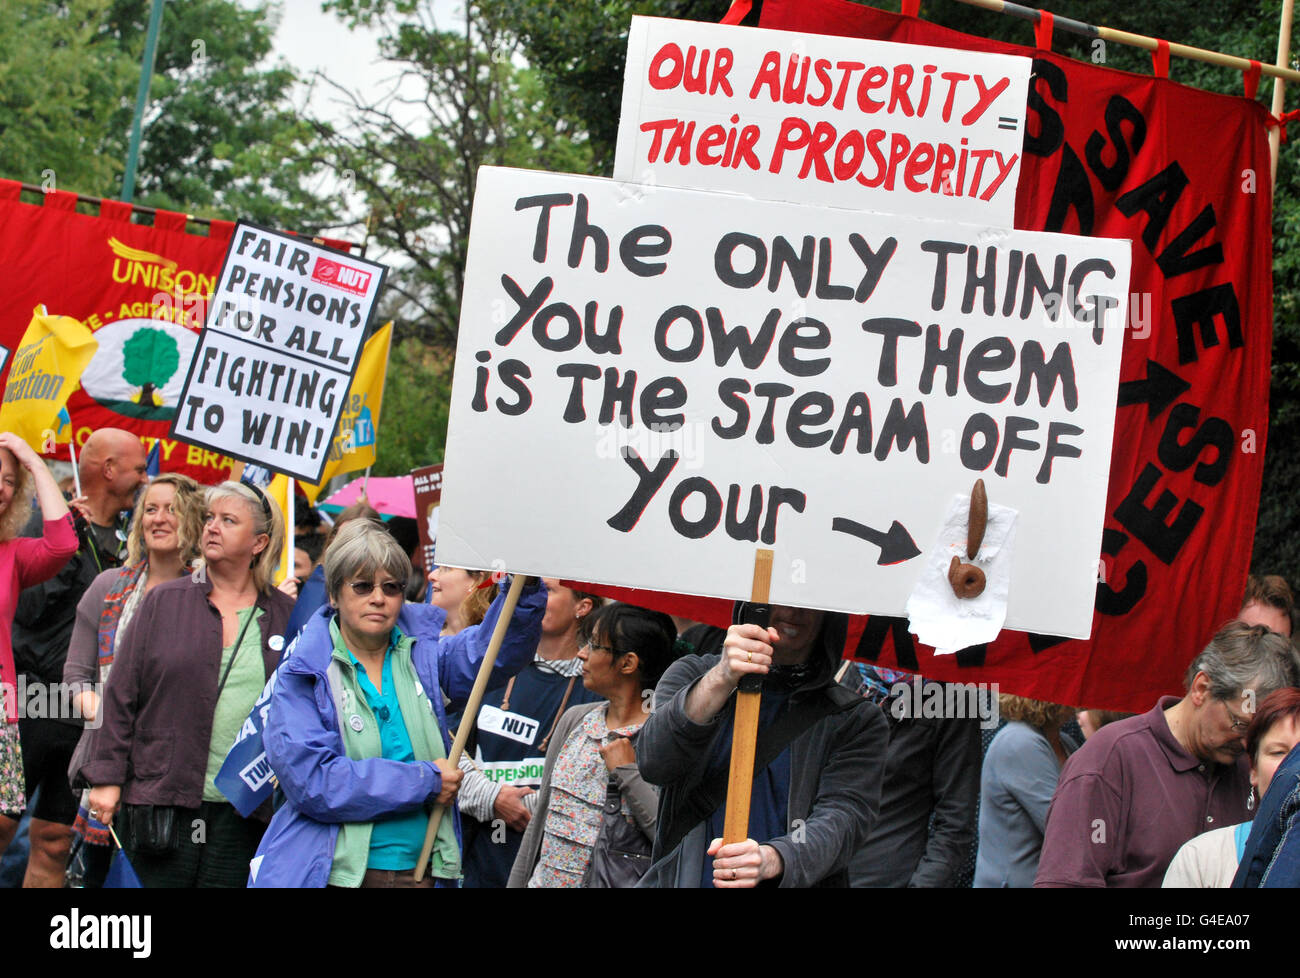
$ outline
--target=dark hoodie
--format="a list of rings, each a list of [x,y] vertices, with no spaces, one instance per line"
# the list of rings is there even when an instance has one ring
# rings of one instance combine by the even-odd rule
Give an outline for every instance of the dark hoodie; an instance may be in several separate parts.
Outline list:
[[[840,660],[845,628],[844,616],[827,614],[815,648],[803,668],[775,670],[766,683],[768,706],[760,712],[760,734],[789,710],[816,711],[823,714],[788,744],[788,792],[783,816],[785,834],[757,840],[779,851],[785,867],[780,886],[847,885],[845,870],[850,858],[868,836],[877,814],[888,739],[887,722],[878,707],[834,684],[834,671]],[[720,660],[723,629],[693,629],[684,637],[701,652],[674,662],[657,686],[653,714],[642,729],[637,748],[639,769],[646,780],[661,786],[658,832],[651,866],[641,886],[698,887],[706,864],[712,818],[702,812],[696,789],[709,775],[729,765],[736,695],[708,723],[696,724],[685,713],[685,699],[695,682]],[[782,783],[786,761],[780,756],[756,780],[756,786]]]

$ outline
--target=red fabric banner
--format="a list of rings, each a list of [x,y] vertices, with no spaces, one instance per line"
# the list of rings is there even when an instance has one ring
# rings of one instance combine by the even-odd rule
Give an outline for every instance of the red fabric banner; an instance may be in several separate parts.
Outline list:
[[[1133,240],[1129,330],[1126,334],[1092,639],[1085,642],[1004,630],[995,642],[943,657],[916,643],[903,618],[861,617],[851,621],[845,654],[949,681],[998,683],[1003,692],[1085,707],[1146,711],[1161,694],[1180,692],[1183,670],[1217,628],[1236,614],[1244,591],[1257,515],[1267,425],[1272,328],[1270,191],[1265,109],[1256,103],[1079,62],[1051,53],[965,35],[920,20],[839,0],[765,0],[758,23],[763,27],[1015,54],[1034,58],[1016,214],[1016,227]],[[677,600],[641,591],[629,599],[721,624],[729,620],[730,604]]]
[[[161,438],[161,470],[182,472],[210,485],[229,475],[230,458],[166,437],[203,320],[205,301],[213,290],[234,224],[214,221],[210,236],[185,233],[186,216],[159,210],[154,228],[130,223],[130,206],[106,199],[96,217],[75,212],[76,194],[60,191],[47,194],[43,205],[20,202],[17,194],[0,193],[0,267],[6,271],[7,298],[0,311],[0,342],[12,351],[18,344],[37,304],[44,304],[51,314],[73,316],[93,330],[100,347],[68,404],[78,447],[97,428],[114,426],[139,434],[149,445]],[[67,458],[67,447],[59,446],[54,457]]]

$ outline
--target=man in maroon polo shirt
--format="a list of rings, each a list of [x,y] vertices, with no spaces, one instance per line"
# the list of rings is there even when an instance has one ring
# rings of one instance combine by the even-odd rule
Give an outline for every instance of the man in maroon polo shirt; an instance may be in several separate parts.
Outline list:
[[[1160,887],[1168,865],[1181,845],[1201,832],[1248,820],[1249,766],[1244,754],[1244,734],[1257,702],[1278,688],[1300,684],[1300,659],[1288,640],[1263,626],[1234,621],[1221,629],[1187,669],[1184,698],[1163,697],[1150,712],[1104,726],[1067,760],[1050,808],[1035,887]]]

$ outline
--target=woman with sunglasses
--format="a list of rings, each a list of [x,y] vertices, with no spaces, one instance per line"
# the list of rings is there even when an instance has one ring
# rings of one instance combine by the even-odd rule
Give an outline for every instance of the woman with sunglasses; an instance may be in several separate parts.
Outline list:
[[[656,790],[641,778],[636,763],[635,740],[650,711],[650,693],[674,657],[676,630],[668,615],[625,604],[601,607],[584,626],[588,636],[579,650],[584,687],[604,700],[572,707],[561,718],[547,752],[536,812],[526,830],[507,885],[536,888],[633,886],[650,865],[650,853],[655,833],[658,798]]]
[[[464,706],[505,600],[497,596],[480,626],[471,626],[450,637],[412,637],[405,628],[404,589],[412,568],[404,550],[382,527],[366,520],[355,520],[342,529],[326,555],[325,580],[330,604],[307,621],[292,655],[281,665],[270,704],[264,739],[267,756],[287,799],[277,812],[251,866],[250,887],[354,887],[407,888],[457,885],[461,872],[460,819],[453,802],[463,774],[446,760],[452,744],[445,711]],[[534,580],[525,585],[496,660],[494,679],[501,683],[527,663],[537,642],[547,594]],[[432,805],[447,804],[452,810],[442,819],[426,873],[417,884],[415,874]]]
[[[90,785],[89,816],[113,825],[144,887],[241,887],[265,826],[265,817],[242,818],[215,786],[214,779],[241,725],[279,661],[293,600],[270,583],[284,542],[284,524],[277,508],[260,489],[230,480],[207,490],[200,548],[202,559],[194,573],[158,584],[142,600],[119,645],[102,703],[103,724],[94,739],[80,775]]]

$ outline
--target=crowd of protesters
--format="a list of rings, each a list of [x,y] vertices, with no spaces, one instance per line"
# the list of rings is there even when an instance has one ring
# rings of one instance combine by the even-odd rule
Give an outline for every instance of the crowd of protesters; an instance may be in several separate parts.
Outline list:
[[[480,569],[413,566],[414,531],[360,503],[338,514],[326,535],[300,518],[297,539],[286,541],[284,516],[261,488],[237,481],[205,488],[178,474],[147,479],[142,443],[124,430],[100,429],[85,442],[78,465],[81,494],[70,506],[43,461],[20,439],[0,433],[0,853],[27,814],[26,886],[102,886],[119,847],[144,887],[747,887],[756,886],[1300,886],[1300,659],[1291,640],[1296,601],[1281,577],[1250,577],[1239,617],[1190,650],[1182,697],[1165,696],[1140,716],[1000,696],[986,713],[914,710],[922,695],[943,701],[944,685],[881,666],[844,663],[845,615],[774,606],[768,625],[703,626],[571,588],[554,578],[524,580],[476,716],[461,720],[505,605],[508,581]],[[738,687],[747,676],[763,677],[746,840],[723,844]],[[245,817],[217,785],[228,752],[256,708],[263,709],[265,757],[275,777],[275,794]],[[21,684],[66,690],[64,708],[19,717]],[[290,580],[273,579],[285,547],[294,546]],[[461,731],[466,745],[458,766],[450,761]]]

